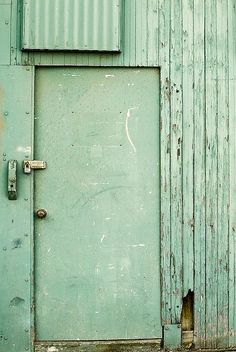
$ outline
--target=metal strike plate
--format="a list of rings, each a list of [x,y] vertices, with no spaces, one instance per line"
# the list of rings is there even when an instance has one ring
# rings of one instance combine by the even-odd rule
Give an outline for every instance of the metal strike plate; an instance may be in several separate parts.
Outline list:
[[[9,160],[8,163],[8,199],[11,200],[17,200],[17,160]]]
[[[25,174],[30,174],[32,170],[42,170],[47,168],[47,163],[45,161],[33,160],[24,160],[23,163],[23,170]]]

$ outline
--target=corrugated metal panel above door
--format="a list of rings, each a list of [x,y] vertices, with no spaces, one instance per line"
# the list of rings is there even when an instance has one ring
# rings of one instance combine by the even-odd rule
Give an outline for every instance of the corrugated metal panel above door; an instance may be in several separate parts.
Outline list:
[[[23,34],[22,49],[31,50],[73,50],[96,51],[120,51],[120,18],[121,0],[23,0],[24,5],[23,10]]]

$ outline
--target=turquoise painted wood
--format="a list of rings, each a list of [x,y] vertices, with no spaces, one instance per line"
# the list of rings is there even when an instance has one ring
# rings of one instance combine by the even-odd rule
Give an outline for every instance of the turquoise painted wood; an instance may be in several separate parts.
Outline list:
[[[195,340],[198,347],[205,348],[206,338],[206,280],[205,276],[206,268],[206,251],[205,247],[206,233],[206,220],[205,216],[206,210],[205,193],[206,195],[205,154],[205,80],[205,40],[204,36],[205,10],[204,3],[200,0],[194,1],[194,26],[195,46],[199,49],[194,51],[194,63],[195,61],[194,71],[194,137],[193,141],[195,154],[194,155],[194,260],[195,275],[194,280],[195,303],[194,316],[194,327],[196,336]]]
[[[236,48],[235,44],[236,20],[235,0],[184,0],[180,1],[162,0],[133,0],[125,1],[121,16],[121,32],[122,52],[118,54],[56,52],[21,52],[21,38],[22,2],[18,0],[0,0],[0,65],[60,66],[87,67],[160,67],[160,77],[160,183],[161,214],[160,218],[161,250],[161,322],[163,326],[181,322],[182,299],[190,289],[194,291],[194,341],[197,348],[215,348],[236,347],[236,323],[235,230],[236,226],[235,211],[235,174],[236,170],[235,123],[235,110]],[[4,24],[6,13],[10,24]],[[13,106],[16,98],[12,94],[11,101]],[[7,202],[5,213],[9,213]]]
[[[230,0],[228,6],[228,29],[229,33],[228,48],[228,57],[229,67],[228,65],[229,83],[228,87],[229,109],[228,113],[229,115],[229,166],[230,191],[229,198],[230,209],[229,218],[229,255],[228,262],[229,274],[228,278],[229,302],[229,319],[229,345],[232,346],[236,345],[236,317],[235,315],[236,303],[236,251],[235,253],[236,243],[235,231],[236,227],[236,184],[234,174],[235,176],[236,164],[236,155],[235,151],[236,146],[235,131],[236,122],[235,115],[236,101],[235,97],[236,77],[236,52],[234,31],[236,30],[236,21],[235,23],[236,11],[234,1]]]
[[[0,194],[0,212],[1,216],[0,229],[0,275],[1,279],[0,288],[0,351],[23,351],[31,345],[31,337],[33,332],[32,301],[32,253],[33,239],[32,229],[33,225],[32,221],[33,217],[32,200],[32,179],[23,174],[21,163],[23,159],[32,157],[33,149],[32,135],[33,111],[32,107],[33,87],[33,68],[29,67],[8,67],[0,66],[0,177],[1,181]],[[7,162],[12,159],[18,160],[17,181],[18,196],[17,200],[8,200],[7,183]],[[11,98],[14,96],[14,104]]]
[[[160,214],[159,171],[160,164],[159,153],[159,73],[158,69],[78,68],[40,68],[36,70],[35,159],[48,161],[48,170],[35,173],[35,209],[44,208],[49,212],[46,219],[35,219],[35,277],[36,339],[41,340],[91,340],[140,339],[161,338],[162,332],[160,317],[160,253],[159,218]]]

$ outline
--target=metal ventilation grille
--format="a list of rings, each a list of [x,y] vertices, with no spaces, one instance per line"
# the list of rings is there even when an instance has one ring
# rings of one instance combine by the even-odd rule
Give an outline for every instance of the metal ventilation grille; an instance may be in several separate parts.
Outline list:
[[[121,0],[23,0],[24,7],[23,10],[24,15],[23,20],[23,37],[22,48],[30,50],[68,50],[101,51],[120,51],[120,14]]]

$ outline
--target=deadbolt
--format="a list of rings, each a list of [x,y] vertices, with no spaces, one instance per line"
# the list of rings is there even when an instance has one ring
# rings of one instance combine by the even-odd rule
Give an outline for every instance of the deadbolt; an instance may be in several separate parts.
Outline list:
[[[47,163],[45,161],[35,160],[24,160],[23,163],[23,170],[25,174],[30,174],[32,170],[42,170],[47,168]]]
[[[47,211],[44,209],[38,209],[36,212],[36,216],[40,219],[42,219],[46,217],[47,215]]]

